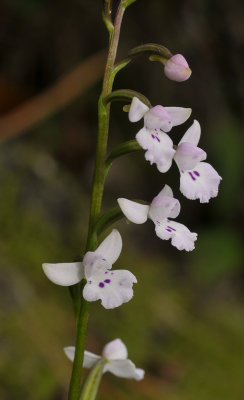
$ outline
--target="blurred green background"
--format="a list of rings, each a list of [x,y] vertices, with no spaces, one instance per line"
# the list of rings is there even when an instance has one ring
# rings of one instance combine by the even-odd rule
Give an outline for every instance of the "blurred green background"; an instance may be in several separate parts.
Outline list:
[[[165,79],[161,65],[139,58],[119,74],[115,83],[115,88],[128,88],[141,91],[156,105],[193,107],[192,117],[200,121],[202,128],[201,147],[208,151],[208,160],[223,178],[218,198],[205,205],[185,199],[179,191],[179,177],[176,165],[166,174],[160,174],[155,167],[146,163],[142,152],[122,158],[114,164],[107,179],[103,210],[115,205],[118,197],[139,198],[150,201],[166,183],[173,187],[175,196],[181,201],[182,211],[178,220],[199,234],[196,250],[190,253],[180,252],[155,236],[153,224],[149,222],[143,226],[127,225],[124,220],[115,225],[122,234],[124,245],[122,254],[117,264],[132,271],[138,279],[133,300],[118,309],[107,311],[97,302],[92,304],[86,349],[99,354],[105,343],[119,337],[127,344],[130,358],[147,373],[143,382],[121,380],[106,373],[98,399],[185,400],[244,400],[244,315],[243,230],[243,97],[244,81],[242,57],[244,44],[243,1],[213,0],[139,0],[127,10],[122,28],[119,57],[123,57],[131,47],[148,42],[157,42],[186,57],[193,71],[190,81],[179,84]],[[0,257],[1,336],[0,343],[0,398],[4,400],[63,400],[67,398],[67,390],[72,364],[65,358],[62,347],[74,344],[75,330],[71,301],[67,289],[54,285],[45,278],[40,263],[70,261],[82,253],[86,236],[97,124],[97,106],[103,67],[102,56],[77,77],[73,73],[89,58],[107,46],[107,35],[101,19],[102,1],[69,0],[1,0],[0,5]],[[112,106],[109,148],[134,137],[141,124],[130,124],[119,103]],[[191,123],[193,119],[173,132],[175,144]],[[60,79],[71,74],[74,79],[58,92]],[[52,94],[48,93],[41,99],[36,96],[47,91],[54,86]],[[75,95],[76,85],[82,86]],[[62,98],[66,107],[59,104]]]

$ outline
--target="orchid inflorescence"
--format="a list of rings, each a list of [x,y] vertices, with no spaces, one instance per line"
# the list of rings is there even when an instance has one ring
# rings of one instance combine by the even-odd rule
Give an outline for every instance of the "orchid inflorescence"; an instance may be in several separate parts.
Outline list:
[[[111,161],[123,154],[140,149],[146,150],[145,159],[156,166],[160,173],[166,173],[175,161],[180,173],[180,191],[187,198],[191,200],[199,199],[201,203],[205,203],[218,194],[218,188],[221,178],[212,166],[204,161],[206,157],[205,151],[198,147],[201,131],[199,122],[195,119],[176,146],[169,135],[173,128],[186,122],[191,115],[191,108],[157,106],[152,107],[149,101],[140,93],[128,90],[112,91],[113,80],[117,72],[129,63],[133,57],[145,53],[150,53],[150,60],[163,62],[166,77],[177,82],[184,81],[190,77],[191,71],[185,58],[181,54],[172,55],[170,51],[162,46],[153,44],[143,45],[131,50],[127,58],[115,64],[115,59],[119,35],[119,30],[124,10],[136,0],[122,0],[118,8],[114,24],[111,18],[111,1],[106,1],[103,17],[110,35],[110,49],[105,72],[103,89],[99,102],[99,125],[97,159],[92,192],[88,238],[85,255],[82,260],[70,263],[43,264],[44,273],[53,282],[62,286],[78,287],[79,291],[72,291],[76,304],[78,298],[77,325],[77,337],[76,346],[66,347],[65,352],[68,358],[74,362],[69,395],[69,400],[78,400],[80,391],[80,374],[82,366],[92,369],[90,379],[91,385],[84,385],[85,390],[89,390],[93,387],[95,395],[98,384],[97,373],[101,377],[104,372],[109,371],[117,376],[139,380],[144,377],[144,371],[136,368],[132,361],[127,359],[127,350],[123,342],[119,339],[114,340],[105,346],[101,357],[84,350],[86,328],[88,316],[87,303],[99,300],[104,308],[113,309],[131,300],[133,296],[133,284],[138,281],[130,271],[121,269],[112,269],[112,265],[117,261],[122,249],[122,238],[117,229],[113,229],[98,246],[97,236],[115,221],[113,212],[100,217],[104,182],[111,163],[106,162],[106,148],[107,143],[110,100],[131,100],[128,112],[129,121],[135,123],[143,119],[144,125],[135,135],[136,140],[121,145],[107,159]],[[179,250],[193,251],[198,234],[192,232],[184,225],[173,220],[179,216],[181,206],[179,200],[175,198],[169,185],[165,184],[157,196],[148,204],[119,197],[117,214],[136,224],[143,224],[150,218],[155,226],[156,235],[161,239],[168,240]]]

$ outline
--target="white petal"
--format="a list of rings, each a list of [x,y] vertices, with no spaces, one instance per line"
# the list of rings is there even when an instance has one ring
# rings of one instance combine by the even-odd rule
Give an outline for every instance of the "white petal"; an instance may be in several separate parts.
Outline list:
[[[206,159],[207,156],[205,151],[204,151],[200,148],[188,142],[182,142],[178,147],[174,157],[180,171],[183,170],[188,170],[192,169],[200,162]]]
[[[137,380],[139,380],[143,379],[145,371],[141,369],[137,369],[132,361],[127,359],[128,360],[114,360],[104,366],[104,372],[108,371],[117,376],[123,378],[129,378]]]
[[[85,351],[84,354],[83,367],[88,368],[90,368],[94,366],[101,357],[95,354],[88,351]]]
[[[197,146],[199,142],[201,133],[201,128],[199,122],[196,120],[195,119],[193,123],[191,126],[186,132],[179,143],[187,142]]]
[[[106,358],[110,360],[121,359],[126,359],[128,356],[127,348],[126,347],[122,340],[118,338],[106,344],[103,349],[102,355]]]
[[[137,133],[136,138],[137,141],[142,148],[148,151],[145,153],[145,157],[151,164],[156,163],[157,167],[160,172],[166,172],[170,168],[175,151],[173,148],[173,143],[167,134],[156,129],[150,130],[143,128]]]
[[[103,241],[98,247],[95,251],[95,253],[100,255],[105,259],[111,264],[115,264],[114,263],[118,258],[121,252],[122,248],[122,239],[120,234],[118,230],[117,229],[113,229],[112,231]]]
[[[133,288],[132,290],[133,283],[137,283],[136,277],[130,272],[126,270],[115,270],[109,271],[102,267],[99,272],[98,270],[90,279],[85,286],[83,290],[83,297],[88,301],[95,301],[101,298],[102,304],[106,309],[111,309],[119,306],[124,303],[129,301],[133,296]]]
[[[150,206],[149,215],[149,216],[155,224],[156,222],[169,217],[174,218],[178,216],[180,211],[180,204],[178,200],[170,196],[158,195],[153,200]]]
[[[140,120],[149,109],[149,107],[147,106],[136,97],[134,97],[131,103],[131,104],[129,112],[129,118],[130,122],[136,122]]]
[[[194,169],[189,171],[181,171],[180,182],[180,189],[184,196],[191,200],[200,199],[200,202],[203,203],[209,202],[209,199],[217,196],[218,192],[218,187],[220,182],[222,178],[218,174],[214,168],[210,164],[203,162],[198,163]]]
[[[104,258],[99,254],[94,253],[96,252],[87,252],[84,257],[83,259],[83,263],[85,272],[85,275],[86,279],[90,279],[90,278],[95,272],[100,270],[100,268],[110,269],[112,268],[112,264],[107,261],[108,260]]]
[[[176,126],[184,123],[190,116],[192,111],[191,108],[172,107],[165,107],[166,110],[170,116],[172,120],[172,126]]]
[[[179,250],[183,250],[190,251],[195,248],[194,243],[197,238],[197,234],[191,232],[187,227],[182,224],[169,220],[162,220],[155,224],[155,229],[157,236],[164,240],[171,239],[171,243]]]
[[[42,264],[42,267],[46,276],[54,283],[58,285],[65,286],[70,286],[75,284],[79,282],[83,279],[84,275],[84,270],[83,266],[81,262],[75,262],[71,263],[58,263],[54,264],[46,263]]]
[[[64,351],[69,360],[73,362],[74,361],[75,351],[75,346],[68,346],[64,348]]]
[[[164,196],[173,197],[173,192],[171,188],[166,184],[163,189],[159,192],[158,196],[160,195]]]
[[[91,368],[101,357],[88,351],[85,351],[84,354],[83,367],[87,368]],[[73,346],[69,346],[64,348],[64,351],[69,360],[73,362],[74,361],[75,353],[75,347]]]
[[[160,129],[164,131],[165,132],[169,132],[172,128],[172,119],[171,117],[164,107],[160,105],[157,105],[149,110],[145,115],[144,118],[144,122],[145,128],[152,130],[155,129]]]
[[[122,211],[128,220],[134,223],[139,224],[145,223],[148,217],[149,206],[138,203],[124,198],[120,198],[117,200]]]

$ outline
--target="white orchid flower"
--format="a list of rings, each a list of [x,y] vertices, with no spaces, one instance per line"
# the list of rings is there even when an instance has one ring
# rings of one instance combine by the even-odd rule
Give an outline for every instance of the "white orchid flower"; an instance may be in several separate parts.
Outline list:
[[[100,299],[103,306],[107,309],[111,309],[119,306],[124,303],[129,301],[133,296],[133,284],[137,282],[136,278],[130,271],[124,270],[111,270],[113,264],[118,258],[121,252],[122,246],[122,239],[118,230],[114,229],[104,240],[95,251],[86,253],[82,262],[64,263],[50,264],[45,262],[42,266],[45,274],[52,282],[62,286],[68,286],[73,285],[84,279],[88,280],[83,290],[83,296],[86,301],[95,301]]]
[[[160,172],[166,172],[170,168],[175,152],[172,141],[168,135],[164,132],[169,132],[172,128],[185,122],[189,117],[191,113],[191,108],[171,107],[165,107],[158,105],[150,109],[136,97],[134,97],[129,111],[129,120],[132,122],[137,122],[144,116],[144,127],[136,134],[136,140],[143,149],[146,150],[145,157],[151,164],[156,163],[157,167]]]
[[[115,339],[105,345],[102,352],[102,356],[99,356],[88,351],[85,351],[84,354],[83,367],[90,368],[94,366],[100,359],[104,358],[106,361],[103,368],[103,373],[108,371],[117,376],[123,378],[129,378],[137,380],[143,379],[145,374],[144,370],[135,367],[133,362],[127,358],[128,354],[127,349],[124,343],[119,339]],[[64,351],[67,357],[73,362],[75,353],[75,346],[64,347]]]
[[[190,128],[189,128],[180,141],[174,157],[180,172],[180,191],[189,199],[200,199],[201,203],[209,202],[210,198],[218,196],[218,188],[221,178],[213,167],[209,163],[203,162],[207,156],[205,152],[197,146],[201,135],[201,130],[199,122],[195,120]]]
[[[154,222],[156,234],[160,239],[166,240],[171,239],[171,243],[179,250],[183,250],[190,251],[194,249],[194,243],[197,238],[197,234],[192,232],[184,225],[169,219],[170,218],[175,218],[179,215],[180,209],[180,204],[178,200],[173,197],[172,189],[166,184],[159,194],[155,197],[150,205],[145,205],[123,198],[119,198],[118,201],[120,207],[123,213],[129,221],[137,224],[141,224],[147,221],[148,218]]]

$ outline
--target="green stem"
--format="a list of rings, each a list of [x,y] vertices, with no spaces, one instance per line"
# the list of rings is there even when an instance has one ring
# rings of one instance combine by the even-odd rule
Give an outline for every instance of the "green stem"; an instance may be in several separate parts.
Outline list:
[[[86,247],[86,251],[93,251],[97,245],[96,241],[95,226],[100,214],[104,187],[105,175],[106,171],[105,164],[106,159],[110,108],[110,104],[105,106],[102,100],[111,93],[114,79],[113,71],[117,50],[122,20],[125,9],[120,2],[114,24],[114,28],[111,33],[107,61],[105,69],[102,92],[98,104],[98,134],[96,154],[95,172],[94,172],[90,211],[88,235]],[[76,346],[75,356],[73,366],[68,400],[78,400],[80,391],[80,382],[84,355],[86,334],[89,314],[88,309],[88,303],[81,297],[80,309],[77,323]],[[82,283],[81,293],[86,282],[85,279]]]
[[[80,392],[80,382],[83,363],[84,351],[84,347],[86,335],[88,321],[89,313],[89,304],[82,296],[81,299],[79,314],[77,322],[76,337],[76,343],[75,358],[74,358],[72,374],[70,384],[69,394],[68,399],[71,400],[78,400]],[[84,279],[81,284],[81,290],[85,286],[86,282]]]
[[[120,3],[114,23],[114,30],[111,38],[108,55],[104,78],[103,87],[98,106],[98,133],[97,148],[95,169],[93,181],[93,187],[91,201],[89,225],[87,245],[87,249],[90,249],[91,244],[90,239],[95,226],[100,214],[106,173],[105,160],[106,162],[107,145],[109,124],[110,104],[105,105],[103,101],[111,93],[114,79],[113,74],[112,75],[116,56],[121,24],[123,16],[124,9]]]

